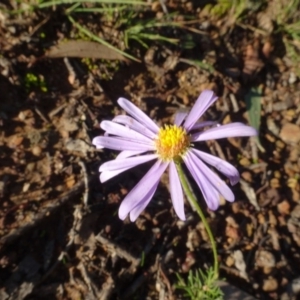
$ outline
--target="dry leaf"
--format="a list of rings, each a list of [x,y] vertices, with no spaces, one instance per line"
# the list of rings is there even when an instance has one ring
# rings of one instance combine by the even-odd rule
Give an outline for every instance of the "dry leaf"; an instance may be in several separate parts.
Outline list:
[[[75,185],[76,181],[75,177],[72,173],[72,175],[65,179],[66,186],[69,188],[71,188]]]
[[[262,52],[265,57],[268,58],[269,58],[271,53],[273,50],[273,46],[271,42],[270,41],[266,41],[263,46],[262,48]]]
[[[84,141],[80,139],[69,139],[65,142],[65,146],[68,151],[76,151],[81,152],[86,156],[89,151],[93,151],[94,148]]]
[[[51,47],[45,56],[53,58],[68,57],[93,58],[98,59],[117,60],[121,60],[125,61],[126,60],[124,56],[112,49],[104,45],[95,42],[89,41],[77,40],[71,41],[63,42],[55,46]]]
[[[271,34],[273,32],[274,28],[273,21],[271,17],[267,13],[263,12],[259,12],[257,15],[257,20],[259,28],[263,29],[265,32]]]
[[[256,209],[258,212],[260,209],[260,208],[258,204],[256,195],[254,190],[247,182],[242,179],[240,180],[241,188],[244,192],[248,198],[248,199],[250,202]]]
[[[78,130],[79,127],[78,124],[77,120],[72,119],[68,119],[64,117],[62,117],[59,122],[59,126],[58,124],[59,129],[62,129],[68,132],[72,132]]]
[[[244,79],[246,80],[253,77],[256,74],[261,70],[264,65],[263,61],[260,59],[259,52],[260,43],[256,40],[253,45],[249,44],[246,49],[244,57],[244,66],[243,71]]]
[[[240,276],[246,280],[248,281],[248,276],[246,272],[246,264],[244,260],[243,253],[239,250],[237,250],[233,252],[234,263],[236,268],[240,271]]]
[[[260,249],[256,251],[255,262],[256,267],[263,268],[274,268],[276,265],[276,261],[275,257],[270,251],[264,250],[262,249],[261,251]]]

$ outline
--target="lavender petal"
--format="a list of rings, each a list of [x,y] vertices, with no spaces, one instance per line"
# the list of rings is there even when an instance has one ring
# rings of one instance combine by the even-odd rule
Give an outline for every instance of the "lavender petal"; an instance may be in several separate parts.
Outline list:
[[[124,110],[138,121],[143,124],[154,133],[158,133],[159,129],[159,127],[153,122],[151,118],[150,118],[136,106],[133,103],[126,99],[121,97],[121,98],[118,99],[118,103]]]
[[[125,125],[134,130],[140,133],[145,136],[149,137],[150,139],[154,139],[156,136],[156,134],[154,133],[145,126],[138,121],[134,119],[129,116],[125,115],[118,115],[111,121]]]
[[[219,194],[216,190],[207,179],[206,177],[201,171],[194,163],[191,158],[190,153],[186,153],[188,154],[183,157],[183,159],[188,169],[195,180],[200,189],[207,204],[209,209],[214,210],[216,210],[219,206],[219,201],[220,199]]]
[[[128,168],[132,168],[138,165],[154,159],[157,158],[157,154],[148,154],[150,155],[146,155],[116,160],[116,159],[106,162],[101,165],[99,169],[99,172],[110,171],[114,171],[119,169]]]
[[[98,149],[106,148],[119,151],[126,150],[140,151],[144,150],[145,151],[154,151],[155,149],[154,145],[150,145],[139,143],[138,142],[125,140],[121,138],[115,137],[99,136],[94,138],[92,142],[97,148]]]
[[[130,218],[131,222],[134,222],[149,203],[153,197],[154,194],[156,190],[159,183],[159,179],[153,187],[152,187],[144,198],[142,202],[141,202],[135,207],[130,211]]]
[[[178,217],[182,220],[186,220],[184,209],[184,202],[183,193],[180,180],[177,171],[176,167],[174,161],[170,162],[169,170],[170,190],[171,197],[174,209]]]
[[[220,177],[218,176],[197,157],[194,153],[190,151],[190,153],[189,151],[190,157],[193,162],[195,167],[202,172],[213,187],[228,201],[233,202],[235,198],[235,197],[232,191]]]
[[[136,151],[130,150],[123,150],[125,151],[121,151],[117,156],[116,159],[121,159],[125,158],[130,157],[141,154],[147,151],[143,150]]]
[[[135,131],[134,130],[114,122],[110,121],[102,121],[100,125],[100,127],[108,133],[125,139],[131,141],[135,141],[140,143],[149,144],[149,145],[153,144],[153,141],[149,138]]]
[[[178,126],[181,126],[182,123],[188,114],[188,112],[184,111],[178,111],[175,115],[175,117],[174,124]]]
[[[211,90],[204,90],[200,95],[192,108],[185,121],[183,127],[189,132],[194,125],[197,121],[203,114],[217,99],[217,98]]]
[[[121,173],[125,172],[127,170],[131,168],[129,167],[127,168],[120,169],[113,171],[106,171],[101,173],[100,178],[100,182],[103,183],[112,178],[120,174]]]
[[[234,123],[223,125],[209,129],[199,133],[192,134],[191,140],[194,142],[209,140],[216,139],[234,137],[250,136],[254,136],[258,134],[257,133],[256,129],[250,126],[245,125],[242,123],[237,122],[235,123]]]
[[[240,178],[239,172],[238,171],[234,166],[218,157],[209,154],[198,150],[196,149],[191,149],[191,151],[195,154],[202,160],[215,168],[220,172],[230,179],[231,186],[232,185],[234,185],[239,182]]]
[[[132,211],[136,206],[141,205],[149,200],[149,194],[152,189],[156,186],[161,176],[167,167],[169,163],[163,162],[158,160],[133,189],[131,190],[122,202],[119,209],[119,218],[124,220],[130,211]]]
[[[195,123],[193,127],[190,129],[193,130],[202,129],[204,127],[217,125],[218,123],[215,121],[202,121],[204,122]]]

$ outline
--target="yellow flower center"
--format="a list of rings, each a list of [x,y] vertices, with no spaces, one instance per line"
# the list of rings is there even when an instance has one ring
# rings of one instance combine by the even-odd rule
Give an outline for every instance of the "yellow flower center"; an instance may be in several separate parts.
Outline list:
[[[165,161],[175,160],[179,159],[185,154],[188,149],[190,145],[190,137],[184,128],[173,125],[165,125],[164,127],[160,128],[157,139],[155,140],[156,150],[161,159]]]

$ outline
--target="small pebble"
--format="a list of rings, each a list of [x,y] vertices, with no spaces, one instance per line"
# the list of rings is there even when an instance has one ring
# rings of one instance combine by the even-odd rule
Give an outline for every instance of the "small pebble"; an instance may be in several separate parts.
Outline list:
[[[33,146],[31,152],[32,150],[32,154],[36,156],[40,156],[42,152],[42,150],[40,146],[36,145],[37,146]]]
[[[274,278],[272,277],[267,278],[269,279],[264,280],[262,289],[266,292],[270,292],[275,291],[278,287],[278,281]]]
[[[289,77],[289,81],[288,79],[290,85],[294,84],[297,80],[297,76],[292,72],[291,72]]]
[[[286,200],[284,200],[277,205],[277,209],[279,213],[285,215],[289,215],[290,213],[290,205],[288,201]]]
[[[300,140],[300,128],[298,125],[290,123],[285,123],[287,124],[284,124],[280,132],[280,136],[283,141],[289,144],[294,144],[299,142]]]
[[[274,268],[276,264],[276,261],[274,256],[270,251],[264,250],[257,250],[256,255],[255,264],[257,267],[264,268]]]
[[[228,256],[226,259],[225,263],[228,267],[232,267],[234,264],[234,260],[232,256]]]

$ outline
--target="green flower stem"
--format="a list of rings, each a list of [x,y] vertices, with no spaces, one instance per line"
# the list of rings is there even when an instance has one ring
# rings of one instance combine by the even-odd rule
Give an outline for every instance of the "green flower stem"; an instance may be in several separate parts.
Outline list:
[[[216,243],[214,238],[210,227],[203,212],[198,204],[197,200],[183,171],[181,163],[176,163],[176,167],[179,175],[179,177],[185,193],[189,200],[196,210],[206,230],[210,240],[212,248],[214,260],[214,273],[216,277],[218,277],[219,271],[218,259],[217,254]]]

